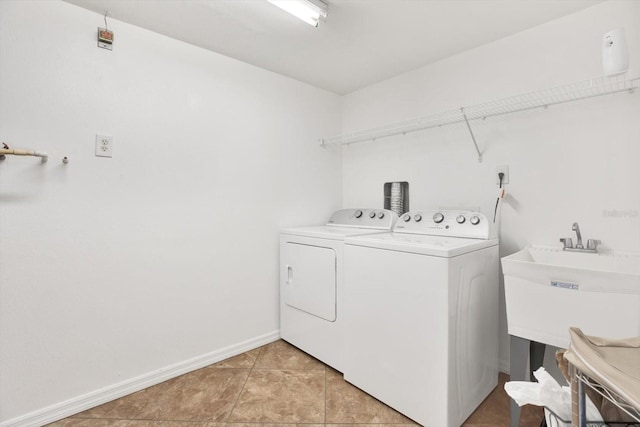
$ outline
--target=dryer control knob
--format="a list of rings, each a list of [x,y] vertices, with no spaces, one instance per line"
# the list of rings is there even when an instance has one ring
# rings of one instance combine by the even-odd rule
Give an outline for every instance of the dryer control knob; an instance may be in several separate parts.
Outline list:
[[[406,222],[409,222],[411,218],[410,215],[407,214],[403,216],[403,220]]]
[[[463,224],[465,222],[466,218],[465,219],[464,215],[458,215],[456,219],[456,220],[459,224]]]
[[[385,215],[385,213],[381,211],[382,212],[379,212],[377,216],[378,216],[379,219],[383,219]]]
[[[472,225],[476,225],[480,223],[480,219],[479,217],[474,215],[470,217],[470,222]]]
[[[436,223],[441,223],[444,219],[444,215],[441,213],[439,212],[433,215],[433,221]]]
[[[376,213],[373,211],[372,210],[369,214],[369,217],[373,219],[374,218],[376,217]]]
[[[422,220],[422,216],[420,214],[416,214],[414,217],[414,219],[416,222],[420,222]]]
[[[363,214],[364,213],[360,210],[356,210],[354,214],[355,218],[360,218]]]

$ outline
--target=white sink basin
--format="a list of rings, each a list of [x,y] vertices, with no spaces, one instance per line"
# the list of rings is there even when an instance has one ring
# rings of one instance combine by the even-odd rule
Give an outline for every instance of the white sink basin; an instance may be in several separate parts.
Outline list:
[[[569,343],[568,329],[572,326],[579,327],[588,335],[616,338],[640,336],[640,254],[602,254],[567,252],[556,248],[533,246],[501,259],[505,283],[505,296],[509,334],[559,347],[566,348]]]

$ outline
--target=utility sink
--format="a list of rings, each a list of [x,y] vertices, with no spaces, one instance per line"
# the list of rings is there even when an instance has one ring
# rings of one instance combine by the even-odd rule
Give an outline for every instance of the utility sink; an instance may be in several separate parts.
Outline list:
[[[640,254],[628,253],[611,253],[605,254],[570,252],[551,247],[531,246],[502,259],[508,328],[508,334],[566,349],[569,343],[568,327],[575,326],[581,328],[584,334],[612,338],[622,338],[640,335]]]

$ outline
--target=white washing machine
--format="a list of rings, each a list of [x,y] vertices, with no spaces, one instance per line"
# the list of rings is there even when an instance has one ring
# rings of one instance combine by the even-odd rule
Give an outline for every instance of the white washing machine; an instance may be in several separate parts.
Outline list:
[[[345,238],[365,234],[388,232],[392,229],[398,217],[393,211],[380,209],[344,209],[333,213],[326,226],[304,227],[281,230],[280,241],[280,333],[282,338],[297,347],[336,369],[342,372],[344,359],[343,250]]]
[[[437,212],[418,211],[401,215],[392,233],[350,237],[345,240],[345,353],[344,376],[346,380],[426,427],[459,427],[496,386],[498,378],[498,241],[490,235],[492,228],[483,214],[466,211],[445,211]]]

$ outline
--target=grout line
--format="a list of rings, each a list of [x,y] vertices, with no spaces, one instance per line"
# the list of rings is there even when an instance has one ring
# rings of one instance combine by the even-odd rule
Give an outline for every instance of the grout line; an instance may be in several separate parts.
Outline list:
[[[315,422],[275,422],[271,421],[265,422],[259,422],[254,421],[250,422],[230,422],[226,424],[231,425],[247,424],[256,425],[318,425],[322,425],[323,423]],[[345,426],[360,425],[366,426],[370,425],[393,426],[401,427],[408,426],[419,426],[418,424],[398,423],[370,422],[355,422],[347,423],[341,422],[343,423],[324,423],[325,424]]]
[[[275,422],[271,421],[265,422],[230,422],[214,421],[192,420],[123,420],[120,421],[145,421],[163,423],[161,422],[184,423],[192,423],[225,424],[229,426],[238,425],[276,425],[323,425],[356,426],[368,426],[372,425],[387,426],[407,427],[411,426],[416,427],[421,427],[416,423],[412,424],[404,423],[405,424],[399,423],[367,422],[332,423],[310,422]],[[536,420],[536,426],[538,423]]]
[[[254,368],[255,370],[264,371],[281,371],[285,370],[286,371],[308,371],[306,372],[322,371],[322,368],[316,368],[312,369],[304,368],[263,368],[257,367],[259,368]],[[226,369],[248,369],[246,368],[223,368]]]
[[[215,427],[216,424],[225,424],[221,427],[233,427],[241,424],[259,427],[272,427],[277,424],[289,427],[319,425],[323,426],[339,424],[343,427],[363,427],[367,425],[381,427],[385,426],[402,427],[415,427],[420,425],[405,423],[361,422],[341,423],[337,422],[331,423],[327,423],[328,409],[328,384],[329,370],[334,370],[320,361],[324,374],[324,417],[322,422],[272,422],[241,421],[231,422],[229,421],[246,387],[249,378],[253,371],[258,371],[262,370],[271,371],[299,371],[316,372],[321,369],[277,369],[269,368],[265,369],[256,367],[258,361],[267,345],[259,347],[251,367],[235,368],[217,368],[222,369],[236,370],[240,369],[249,371],[231,409],[226,417],[218,421],[208,420],[197,420],[173,419],[162,417],[162,419],[136,418],[150,402],[148,400],[135,414],[132,418],[113,418],[108,415],[99,417],[76,416],[80,414],[77,414],[57,422],[73,419],[94,421],[99,420],[122,423],[122,427],[129,427],[136,422],[147,422],[157,424],[171,422],[184,424],[187,427],[187,424],[197,423],[206,427]],[[482,402],[475,412],[483,406],[487,402]],[[63,423],[58,426],[62,427],[67,423]],[[246,354],[254,349],[240,354]],[[374,400],[384,404],[371,396]],[[206,369],[211,367],[209,366],[200,369]],[[394,412],[398,412],[391,408]],[[363,391],[356,387],[361,392]]]
[[[248,373],[244,383],[236,399],[232,408],[229,412],[226,418],[223,422],[225,423],[229,423],[229,419],[233,413],[242,394],[245,388],[249,378],[254,369],[258,359],[262,353],[264,348],[264,346],[260,346],[262,347],[259,347],[259,351],[250,369]],[[243,353],[244,354],[247,352]]]
[[[327,381],[327,367],[325,364],[324,371],[324,392],[325,402],[324,421],[324,425],[328,424],[327,423],[327,396],[328,392]]]

